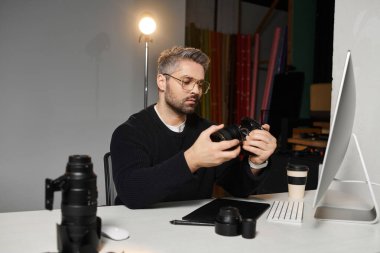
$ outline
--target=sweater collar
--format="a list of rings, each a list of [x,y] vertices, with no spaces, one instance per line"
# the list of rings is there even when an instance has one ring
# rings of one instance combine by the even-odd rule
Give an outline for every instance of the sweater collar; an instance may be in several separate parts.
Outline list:
[[[160,115],[156,107],[156,105],[154,105],[154,109],[159,118],[167,128],[168,127],[171,131],[179,133],[183,132],[183,131],[185,127],[186,120],[179,124],[174,126],[172,125],[166,124]]]

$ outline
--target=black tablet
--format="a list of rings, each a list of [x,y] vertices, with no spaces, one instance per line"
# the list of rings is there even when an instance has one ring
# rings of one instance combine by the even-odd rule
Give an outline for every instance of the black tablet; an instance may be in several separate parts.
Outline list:
[[[270,204],[265,203],[237,200],[219,198],[212,201],[202,206],[190,213],[181,218],[184,220],[196,222],[215,224],[215,219],[218,213],[220,208],[226,206],[230,206],[238,208],[241,215],[243,219],[250,218],[255,220],[261,216],[270,206]]]

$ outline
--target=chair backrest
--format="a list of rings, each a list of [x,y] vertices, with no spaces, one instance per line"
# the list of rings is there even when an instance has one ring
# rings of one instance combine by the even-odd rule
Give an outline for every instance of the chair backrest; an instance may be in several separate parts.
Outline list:
[[[112,162],[111,153],[109,152],[104,155],[104,168],[105,180],[106,200],[106,205],[109,206],[114,205],[114,203],[116,195],[116,190],[114,184],[112,172]]]

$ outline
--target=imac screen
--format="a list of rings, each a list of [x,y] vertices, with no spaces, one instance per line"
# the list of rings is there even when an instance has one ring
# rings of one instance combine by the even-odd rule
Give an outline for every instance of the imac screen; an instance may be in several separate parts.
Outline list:
[[[314,207],[316,207],[324,196],[331,183],[334,179],[344,159],[350,140],[352,132],[355,115],[356,93],[353,69],[350,50],[348,51],[344,68],[343,75],[339,89],[335,108],[331,123],[329,136],[325,154],[318,184],[318,186],[314,201]]]

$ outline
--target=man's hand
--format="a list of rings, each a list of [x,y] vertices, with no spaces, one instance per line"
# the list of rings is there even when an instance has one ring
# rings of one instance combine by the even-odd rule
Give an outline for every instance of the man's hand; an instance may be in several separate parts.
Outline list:
[[[262,126],[264,130],[256,129],[250,132],[243,144],[242,148],[247,151],[256,155],[251,155],[249,158],[251,162],[258,165],[263,163],[268,160],[268,158],[272,155],[275,150],[277,146],[277,142],[275,137],[271,135],[269,131],[270,127],[268,124],[265,124]]]
[[[191,171],[194,172],[202,167],[211,167],[219,165],[225,162],[237,157],[240,152],[240,147],[238,139],[230,140],[226,141],[216,142],[211,141],[210,136],[213,133],[223,128],[225,126],[222,124],[220,125],[214,125],[203,131],[193,145],[189,149],[185,151],[184,155],[188,165]]]

